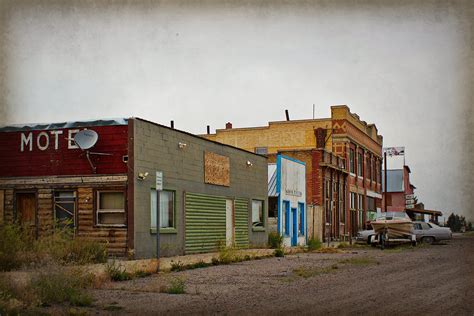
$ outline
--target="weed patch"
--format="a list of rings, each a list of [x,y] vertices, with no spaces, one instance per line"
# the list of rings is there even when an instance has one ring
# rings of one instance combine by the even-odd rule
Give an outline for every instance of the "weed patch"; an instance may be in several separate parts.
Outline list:
[[[106,269],[107,273],[112,281],[116,281],[117,282],[131,280],[132,278],[132,274],[126,271],[125,268],[120,266],[121,265],[116,264],[115,260],[114,260],[110,263],[106,264]]]
[[[319,249],[323,246],[322,245],[321,241],[317,238],[312,238],[308,240],[308,250],[310,251],[314,251]]]
[[[169,286],[161,288],[160,291],[160,292],[170,294],[184,294],[185,292],[185,283],[184,279],[178,278],[173,278],[170,283]]]
[[[180,271],[184,271],[185,269],[185,265],[180,261],[176,261],[178,262],[171,262],[171,271],[175,271],[179,272]]]
[[[280,248],[276,248],[278,249],[275,249],[274,254],[275,257],[283,257],[285,256],[284,249]]]
[[[74,234],[72,229],[66,226],[57,226],[50,235],[44,236],[37,240],[34,237],[30,229],[14,224],[0,226],[0,271],[9,271],[26,267],[44,266],[50,264],[58,264],[62,265],[77,264],[102,263],[107,260],[107,253],[106,246],[100,243],[87,240],[80,238],[74,238]]]
[[[278,249],[282,247],[283,243],[283,236],[276,232],[270,232],[268,236],[268,246],[273,249]]]
[[[220,247],[219,252],[219,257],[218,257],[220,265],[221,264],[229,264],[236,261],[236,250],[234,247],[230,247],[222,246],[224,247]]]
[[[343,249],[348,248],[351,246],[346,242],[343,242],[339,243],[337,247],[339,249]]]

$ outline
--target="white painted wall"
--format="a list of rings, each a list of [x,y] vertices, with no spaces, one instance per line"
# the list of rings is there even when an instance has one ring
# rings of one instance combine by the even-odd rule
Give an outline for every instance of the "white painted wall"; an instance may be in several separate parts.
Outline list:
[[[285,222],[285,218],[284,214],[285,210],[283,201],[288,200],[290,203],[290,208],[296,208],[298,212],[298,203],[304,203],[306,210],[306,192],[305,165],[293,161],[282,156],[280,166],[280,173],[281,177],[280,182],[280,203],[279,208],[280,226],[279,228],[280,232],[284,232]],[[304,236],[298,236],[298,245],[306,245],[306,233],[307,217],[305,213],[305,219]],[[284,245],[290,247],[291,245],[291,238],[286,236],[284,238]],[[293,227],[293,219],[290,212],[290,231]],[[297,216],[298,226],[300,220],[299,216]]]

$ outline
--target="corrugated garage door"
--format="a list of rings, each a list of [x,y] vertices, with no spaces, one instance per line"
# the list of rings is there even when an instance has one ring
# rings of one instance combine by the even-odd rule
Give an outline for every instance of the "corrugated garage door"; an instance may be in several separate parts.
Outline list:
[[[238,248],[249,248],[248,225],[248,200],[242,199],[236,199],[235,202],[235,243]]]
[[[217,251],[219,243],[225,243],[226,235],[226,221],[225,217],[226,211],[226,198],[192,193],[186,193],[185,202],[186,206],[185,215],[185,250],[186,254]],[[237,199],[235,202],[235,239],[237,247],[248,248],[248,201],[243,199]]]

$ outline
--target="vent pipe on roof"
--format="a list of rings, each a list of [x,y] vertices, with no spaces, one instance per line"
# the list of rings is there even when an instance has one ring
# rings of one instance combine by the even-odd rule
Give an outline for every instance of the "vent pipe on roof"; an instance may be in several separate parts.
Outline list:
[[[286,120],[289,121],[290,121],[289,114],[289,112],[286,108],[285,112],[286,116]]]
[[[171,120],[170,125],[173,130],[174,128],[174,122],[175,121]]]
[[[210,132],[210,125],[207,125],[207,133],[209,136]]]

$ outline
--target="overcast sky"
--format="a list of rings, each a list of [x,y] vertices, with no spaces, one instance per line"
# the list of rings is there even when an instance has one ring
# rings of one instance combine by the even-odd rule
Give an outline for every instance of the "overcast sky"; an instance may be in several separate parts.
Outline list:
[[[330,105],[346,104],[365,121],[376,124],[384,139],[384,146],[406,146],[406,163],[411,167],[417,197],[429,208],[468,215],[472,210],[473,145],[472,121],[472,42],[470,1],[428,1],[424,2],[382,1],[375,2],[309,1],[299,4],[236,1],[188,3],[144,1],[140,4],[129,2],[107,6],[98,1],[78,1],[73,5],[46,5],[47,1],[7,2],[2,8],[2,64],[1,99],[3,107],[2,123],[48,122],[135,116],[166,124],[173,119],[177,128],[196,133],[204,133],[207,124],[222,129],[228,120],[238,127],[266,125],[268,121],[284,119],[284,109],[289,109],[291,119],[311,118],[314,103],[317,117],[330,117]]]

